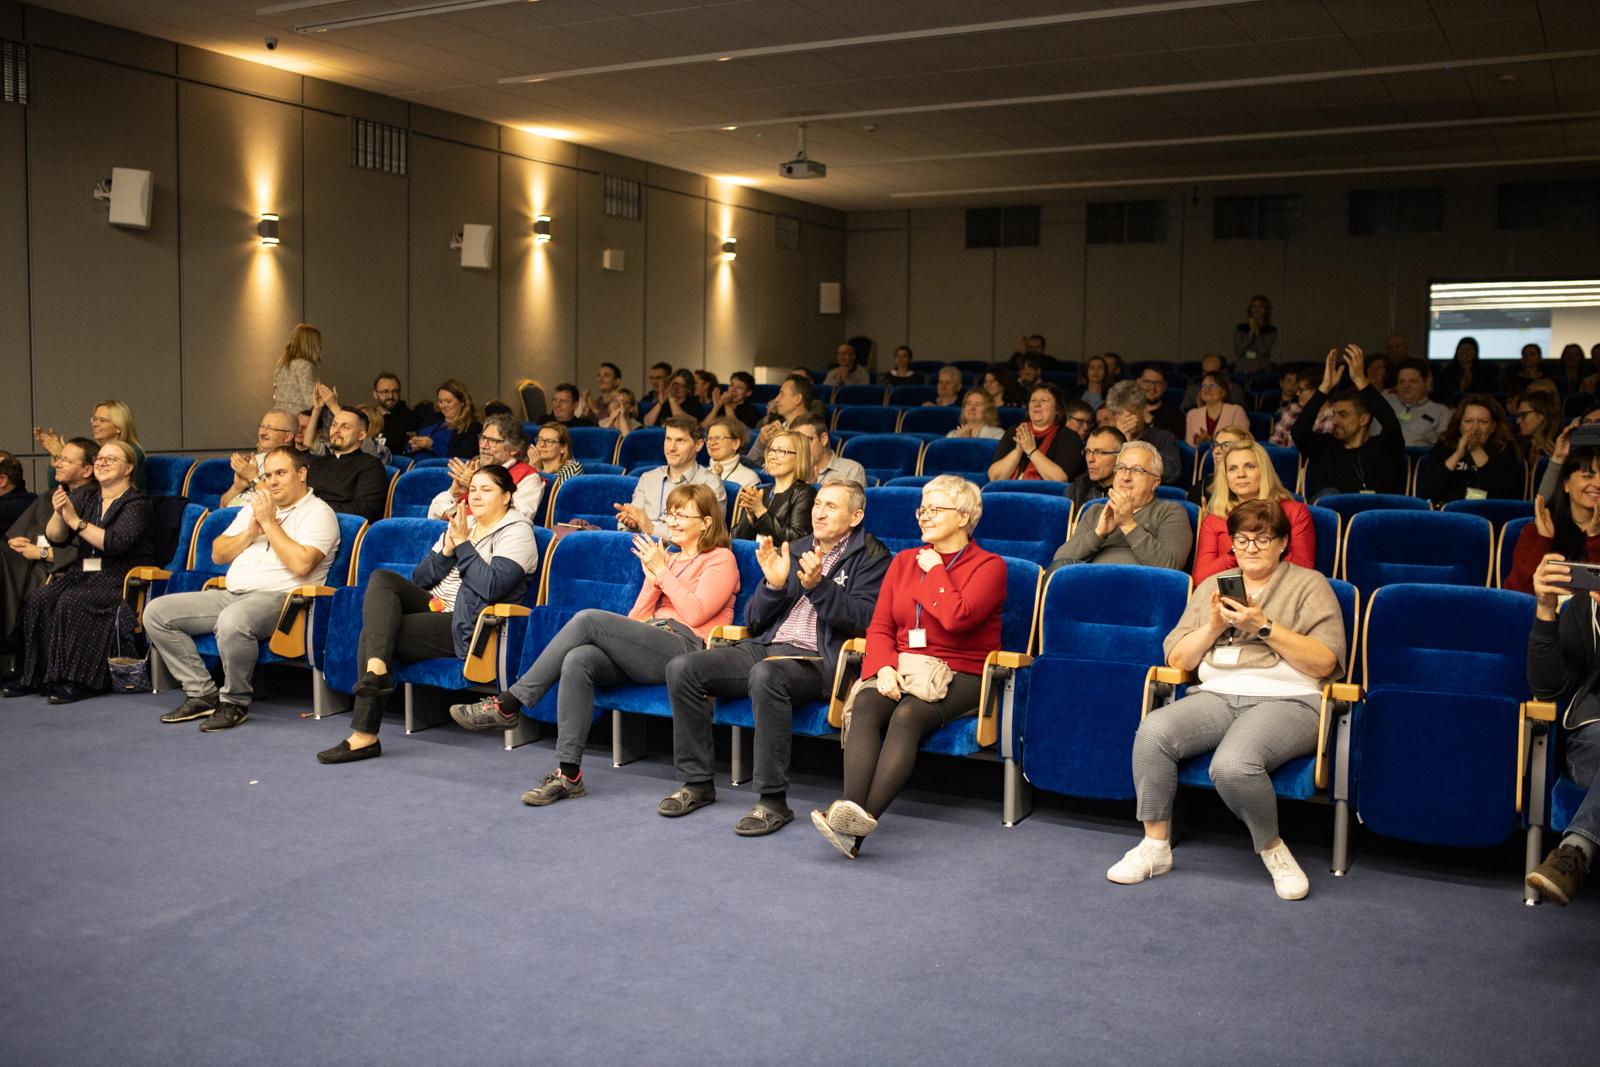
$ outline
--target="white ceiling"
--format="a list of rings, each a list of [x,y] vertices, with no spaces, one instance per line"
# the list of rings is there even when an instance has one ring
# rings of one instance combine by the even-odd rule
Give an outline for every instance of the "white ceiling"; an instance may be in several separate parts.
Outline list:
[[[1542,175],[1600,158],[1600,0],[531,0],[313,34],[295,33],[296,25],[420,6],[430,0],[328,0],[297,10],[258,15],[276,0],[49,0],[42,6],[503,124],[554,131],[581,143],[847,210],[1016,201],[1018,194],[977,192],[1001,186],[1044,201],[1111,186],[1154,188],[1210,177],[1494,168],[1524,163]],[[504,85],[500,79],[581,68],[828,41],[830,46]],[[839,39],[1065,14],[1087,15],[1082,21],[878,43],[838,44]],[[830,167],[823,181],[779,180],[775,166],[794,155],[797,121],[808,121],[809,154]],[[1065,146],[1108,146],[956,159],[950,156]],[[1043,97],[1062,98],[988,106],[987,101]],[[1160,9],[1124,15],[1117,8]]]

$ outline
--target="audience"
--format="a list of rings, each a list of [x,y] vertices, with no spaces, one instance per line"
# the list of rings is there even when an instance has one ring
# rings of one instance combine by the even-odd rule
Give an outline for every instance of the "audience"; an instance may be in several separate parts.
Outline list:
[[[402,397],[402,384],[398,376],[392,372],[382,371],[374,379],[372,391],[374,401],[383,410],[382,435],[387,446],[392,449],[396,443],[406,442],[415,426],[415,413],[407,406]]]
[[[817,491],[811,510],[811,534],[791,541],[758,540],[757,559],[764,577],[746,605],[745,629],[749,636],[720,647],[683,653],[667,663],[666,676],[673,717],[674,761],[678,779],[700,804],[667,798],[660,809],[663,815],[679,816],[715,799],[712,700],[750,697],[755,721],[753,786],[760,799],[734,827],[740,836],[763,836],[777,831],[794,819],[786,800],[794,708],[828,698],[844,641],[865,635],[890,559],[887,549],[862,527],[866,497],[861,485],[832,478]]]
[[[839,344],[836,350],[836,366],[827,373],[823,384],[836,387],[847,385],[870,385],[870,373],[866,367],[857,365],[857,352],[849,343]]]
[[[567,428],[597,426],[597,420],[579,413],[580,395],[576,385],[569,383],[563,383],[556,386],[551,396],[551,405],[549,413],[541,420],[542,424],[557,423]]]
[[[692,371],[693,387],[693,394],[696,401],[707,409],[705,413],[709,414],[712,405],[713,395],[719,388],[719,382],[717,376],[708,369],[696,369]]]
[[[670,492],[687,484],[701,484],[711,492],[717,503],[719,528],[727,530],[722,518],[726,504],[726,492],[722,479],[696,461],[702,439],[702,428],[697,420],[684,416],[668,416],[664,422],[663,450],[665,465],[651,469],[640,476],[630,503],[615,505],[618,515],[618,527],[649,536],[667,518]]]
[[[573,456],[573,444],[570,430],[560,422],[550,422],[538,427],[529,455],[532,467],[537,473],[551,476],[551,490],[557,489],[566,479],[582,474],[584,470],[582,462]],[[520,456],[523,450],[519,448],[516,454]],[[528,512],[530,519],[533,512]]]
[[[451,459],[447,466],[452,478],[452,484],[434,496],[428,505],[427,518],[446,519],[467,499],[473,475],[480,470],[497,467],[506,469],[514,488],[512,508],[530,522],[538,512],[545,490],[544,480],[537,476],[536,466],[522,460],[527,444],[523,424],[510,415],[496,415],[488,417],[479,436],[479,454],[471,460]],[[566,428],[555,425],[540,428],[540,434],[548,433],[554,438]]]
[[[605,416],[597,420],[600,427],[618,430],[620,438],[624,438],[630,433],[641,426],[638,403],[632,391],[625,387],[619,387],[612,393]]]
[[[1266,363],[1270,358],[1271,351],[1277,337],[1277,329],[1271,322],[1271,301],[1264,295],[1255,295],[1249,301],[1246,320],[1235,327],[1234,336],[1234,356],[1236,360],[1254,365]]]
[[[1096,408],[1103,405],[1106,393],[1112,382],[1105,359],[1100,356],[1089,357],[1083,366],[1083,388],[1078,399]]]
[[[1259,500],[1240,503],[1228,520],[1246,600],[1221,595],[1218,574],[1200,582],[1177,626],[1163,641],[1168,667],[1199,674],[1185,697],[1150,712],[1135,735],[1132,763],[1137,799],[1136,817],[1144,823],[1144,838],[1106,873],[1110,882],[1134,885],[1172,870],[1170,825],[1181,760],[1214,750],[1208,774],[1223,802],[1243,821],[1281,899],[1296,900],[1306,897],[1310,883],[1278,833],[1277,800],[1269,773],[1291,759],[1317,750],[1321,688],[1345,671],[1346,642],[1341,607],[1326,577],[1284,559],[1291,538],[1289,521],[1275,501]]]
[[[1308,508],[1283,487],[1265,449],[1253,440],[1220,451],[1217,461],[1221,476],[1216,478],[1199,529],[1192,576],[1196,586],[1211,575],[1239,567],[1228,519],[1240,505],[1249,501],[1271,501],[1281,508],[1290,526],[1286,557],[1297,566],[1309,569],[1315,568],[1315,533]]]
[[[749,433],[745,423],[736,417],[722,416],[711,420],[706,426],[705,438],[709,469],[725,483],[730,482],[742,488],[758,485],[760,478],[756,471],[742,462],[741,454]]]
[[[765,447],[775,434],[792,427],[794,420],[809,414],[810,405],[816,395],[811,379],[792,375],[782,383],[776,397],[769,403],[767,417],[755,438],[751,441],[746,457],[752,464],[759,465],[763,462]]]
[[[228,528],[212,543],[212,561],[227,568],[224,588],[168,594],[150,600],[142,619],[150,643],[187,696],[179,707],[161,717],[163,723],[177,723],[205,717],[200,729],[209,732],[235,727],[247,720],[260,642],[269,637],[281,614],[286,594],[301,586],[323,584],[339,546],[340,532],[336,514],[307,487],[308,457],[291,447],[278,447],[267,456],[264,466],[264,492],[254,492],[249,506],[240,508]],[[192,635],[214,633],[224,677],[220,691],[197,650]]]
[[[1327,353],[1322,381],[1305,405],[1293,427],[1293,439],[1305,464],[1307,493],[1321,495],[1356,492],[1401,493],[1405,488],[1408,474],[1404,435],[1393,409],[1364,376],[1364,351],[1357,345],[1347,345],[1342,356],[1333,348]],[[1347,366],[1353,391],[1343,393],[1333,401],[1333,425],[1329,435],[1313,432],[1320,411],[1344,377]],[[1373,437],[1368,431],[1375,418],[1384,431]]]
[[[1006,582],[1006,562],[971,539],[982,515],[982,499],[977,486],[953,475],[940,475],[924,485],[917,518],[925,546],[903,550],[890,561],[868,628],[860,681],[847,707],[843,741],[843,797],[810,816],[816,829],[840,852],[852,859],[911,775],[922,739],[954,720],[977,713],[986,654],[999,647]]]
[[[1563,346],[1558,358],[1556,372],[1553,376],[1558,390],[1562,395],[1572,396],[1580,392],[1586,375],[1586,369],[1584,352],[1581,344],[1569,343]]]
[[[1199,390],[1206,374],[1217,373],[1227,374],[1227,366],[1223,355],[1210,353],[1201,357],[1199,374],[1191,379],[1180,406],[1186,412],[1199,404]],[[1247,406],[1248,401],[1241,384],[1228,377],[1229,389],[1226,402],[1243,407]]]
[[[1203,374],[1200,384],[1198,405],[1187,413],[1184,440],[1192,446],[1198,446],[1212,439],[1219,429],[1233,427],[1249,428],[1249,420],[1243,407],[1227,402],[1229,379],[1219,371]]]
[[[1517,449],[1515,439],[1499,403],[1486,394],[1469,394],[1462,399],[1445,431],[1418,467],[1417,495],[1437,503],[1463,499],[1520,499],[1524,496],[1526,467]]]
[[[10,697],[43,690],[50,704],[69,704],[110,689],[109,657],[134,654],[132,617],[123,598],[123,580],[131,568],[152,563],[153,502],[131,484],[136,457],[131,444],[112,440],[101,447],[93,463],[93,480],[71,491],[59,485],[52,495],[53,512],[44,531],[49,546],[75,549],[75,559],[55,572],[49,582],[31,590],[23,601],[20,625],[24,656],[19,676],[0,691]]]
[[[1455,404],[1463,393],[1493,387],[1486,374],[1479,381],[1479,345],[1474,337],[1464,336],[1458,340],[1450,361],[1438,370],[1434,377],[1438,399],[1447,404]]]
[[[1389,395],[1388,382],[1388,361],[1383,354],[1368,357],[1364,369],[1370,384],[1386,397]]]
[[[1502,588],[1533,594],[1535,573],[1544,557],[1553,552],[1563,561],[1600,562],[1600,446],[1584,445],[1570,450],[1560,468],[1559,490],[1550,502],[1537,493],[1533,500],[1534,522],[1524,526],[1515,545],[1511,573],[1502,580]]]
[[[1020,406],[1025,403],[1025,392],[1017,383],[1006,364],[994,364],[986,369],[980,382],[980,389],[991,397],[996,407],[1011,407]]]
[[[644,575],[640,591],[627,617],[596,609],[581,610],[558,633],[508,691],[449,709],[456,722],[470,730],[508,729],[520,722],[520,708],[534,706],[557,681],[557,767],[540,785],[522,795],[524,805],[543,806],[587,793],[580,766],[594,716],[595,689],[628,682],[639,686],[665,683],[668,665],[676,656],[701,650],[714,627],[730,623],[740,577],[723,518],[723,506],[703,484],[679,484],[667,497],[664,522],[667,538],[634,537],[634,551]],[[668,801],[662,801],[662,814],[681,814],[710,802],[686,787],[674,794],[682,804],[681,810],[667,810]],[[668,554],[668,542],[678,550]],[[668,420],[669,432],[677,417]]]
[[[641,414],[653,407],[665,403],[667,398],[667,385],[674,372],[671,364],[660,362],[651,365],[647,373],[647,388],[639,399],[639,409]]]
[[[754,428],[761,419],[760,409],[750,400],[755,388],[754,376],[745,371],[736,371],[730,376],[727,388],[712,389],[710,406],[702,420],[708,427],[712,420],[721,417],[731,417],[746,427]]]
[[[1123,563],[1175,569],[1182,569],[1194,545],[1194,532],[1182,503],[1155,497],[1155,488],[1162,480],[1162,456],[1148,441],[1132,440],[1122,446],[1115,463],[1114,479],[1105,499],[1089,503],[1052,561],[1051,570],[1065,565],[1089,563]]]
[[[1394,391],[1384,394],[1399,420],[1407,447],[1434,446],[1442,428],[1447,424],[1451,414],[1450,409],[1430,399],[1431,372],[1426,362],[1419,359],[1406,359],[1398,364]]]
[[[517,486],[508,468],[491,462],[472,473],[465,498],[447,512],[447,526],[408,579],[385,567],[373,571],[364,593],[357,659],[363,673],[355,685],[350,736],[317,756],[322,764],[342,764],[381,756],[378,732],[387,700],[395,687],[391,664],[449,657],[465,660],[480,612],[490,604],[522,601],[537,563],[537,546],[528,518],[512,505]]]
[[[952,364],[946,364],[938,371],[935,382],[936,395],[933,401],[924,402],[923,406],[957,406],[961,401],[963,386],[962,372]]]
[[[967,392],[963,400],[961,422],[944,436],[951,438],[999,439],[1004,436],[999,424],[998,410],[994,397],[983,389],[972,389]]]
[[[23,601],[27,594],[44,583],[48,576],[74,563],[78,554],[76,544],[54,546],[45,535],[50,519],[55,513],[55,500],[53,494],[36,496],[31,505],[6,527],[6,548],[0,552],[0,642],[0,652],[11,662],[19,646],[19,627]],[[74,438],[65,442],[52,463],[57,488],[66,490],[69,495],[94,481],[94,463],[100,446],[89,438]],[[0,469],[16,460],[7,456],[0,464]]]
[[[1044,380],[1043,376],[1044,364],[1038,356],[1025,355],[1017,363],[1016,378],[1019,395],[1024,396],[1035,386]]]
[[[1518,363],[1505,366],[1500,385],[1501,392],[1511,396],[1520,393],[1533,381],[1545,379],[1542,350],[1538,344],[1528,343],[1521,347]]]
[[[1067,494],[1075,511],[1081,510],[1087,503],[1105,498],[1114,482],[1116,461],[1126,437],[1112,425],[1095,429],[1089,435],[1083,451],[1085,470],[1073,479]]]
[[[1123,381],[1115,384],[1107,395],[1103,408],[1109,410],[1112,421],[1130,442],[1143,441],[1151,445],[1161,456],[1164,481],[1175,484],[1181,480],[1183,472],[1176,438],[1166,431],[1149,424],[1146,418],[1146,403],[1142,389],[1137,382]]]
[[[666,385],[664,402],[654,404],[643,414],[643,424],[649,426],[664,424],[665,419],[670,417],[689,418],[699,422],[705,415],[708,407],[694,397],[694,377],[691,371],[683,368],[672,373]]]
[[[418,429],[409,439],[408,453],[415,457],[431,456],[466,459],[478,453],[477,438],[482,429],[476,406],[463,383],[455,379],[447,379],[436,391],[436,413],[432,420]]]
[[[1082,453],[1083,442],[1077,431],[1064,425],[1060,394],[1053,385],[1045,383],[1034,387],[1028,398],[1027,418],[999,439],[993,460],[987,472],[989,481],[1013,479],[1070,482],[1084,469]]]
[[[102,448],[108,441],[119,440],[132,446],[137,458],[133,485],[141,491],[145,490],[145,456],[135,427],[133,411],[129,405],[119,400],[111,399],[97,403],[90,419],[91,436]],[[34,427],[34,434],[39,443],[53,458],[58,455],[65,439],[53,429]],[[46,488],[55,489],[52,474]]]
[[[25,474],[21,463],[9,452],[0,454],[0,522],[7,526],[14,522],[34,504],[37,495],[27,490]]]
[[[275,364],[273,379],[273,407],[297,412],[312,407],[320,374],[322,335],[316,327],[301,322],[295,326],[283,352]]]
[[[808,415],[793,420],[790,427],[808,442],[810,452],[811,476],[808,480],[819,483],[833,477],[867,486],[869,481],[863,467],[859,462],[841,457],[832,451],[826,423],[822,419]]]
[[[359,515],[371,523],[382,518],[386,507],[389,476],[382,462],[363,448],[368,433],[368,416],[358,407],[339,407],[332,389],[318,384],[319,393],[313,417],[302,438],[302,447],[309,459],[307,485],[336,512]],[[334,412],[326,443],[314,439],[317,418],[325,404]]]
[[[220,507],[245,506],[254,487],[260,479],[264,458],[274,449],[287,446],[298,446],[298,420],[294,413],[279,409],[270,409],[258,421],[256,450],[254,454],[235,452],[229,457],[234,481],[220,496]]]
[[[812,482],[821,479],[814,473],[810,447],[798,431],[786,431],[776,436],[766,450],[765,470],[773,479],[773,484],[764,487],[754,484],[742,487],[736,499],[732,537],[738,539],[756,539],[765,537],[781,545],[811,534],[810,519],[815,493]]]
[[[584,390],[580,399],[577,414],[598,421],[610,412],[612,397],[621,386],[622,374],[620,367],[611,362],[603,362],[597,370],[595,378],[596,388],[594,392]]]
[[[1146,418],[1149,423],[1177,437],[1186,434],[1186,416],[1177,406],[1165,403],[1167,380],[1163,370],[1154,366],[1147,366],[1136,379],[1146,399]]]

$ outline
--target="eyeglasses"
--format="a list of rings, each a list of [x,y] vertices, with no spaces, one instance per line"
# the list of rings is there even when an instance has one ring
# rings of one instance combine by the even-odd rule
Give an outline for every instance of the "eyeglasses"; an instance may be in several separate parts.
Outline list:
[[[1086,448],[1084,451],[1085,456],[1106,457],[1113,457],[1119,454],[1118,450]]]
[[[1118,463],[1114,469],[1115,473],[1127,473],[1151,477],[1158,477],[1154,472],[1140,466],[1124,464]]]
[[[697,520],[702,520],[706,517],[696,514],[677,511],[672,511],[667,513],[665,517],[668,522],[673,522],[682,523]]]
[[[1524,418],[1533,416],[1538,414],[1538,412],[1531,410],[1523,410],[1515,413],[1515,417],[1519,420]]]
[[[1065,421],[1067,425],[1080,425],[1087,426],[1090,420],[1086,416],[1078,415],[1068,417]]]
[[[258,424],[258,431],[279,434],[294,434],[296,430],[272,426],[264,424]]]
[[[557,446],[561,444],[561,440],[558,438],[537,437],[535,443],[540,446]]]
[[[1232,543],[1237,551],[1242,551],[1248,548],[1253,549],[1264,550],[1277,539],[1276,535],[1267,534],[1254,537],[1246,535],[1237,535],[1232,538]]]
[[[919,506],[915,511],[916,517],[920,519],[934,517],[940,512],[955,512],[960,510],[955,507],[931,505],[924,504]]]
[[[733,437],[723,434],[717,435],[708,435],[706,439],[707,443],[714,442],[730,442],[735,440]]]
[[[119,457],[100,457],[95,460],[92,465],[97,468],[108,467],[113,467],[119,465],[125,465],[126,461]]]
[[[788,456],[792,457],[798,454],[795,450],[791,449],[773,448],[770,447],[766,450],[768,455]]]
[[[490,437],[480,433],[480,443],[499,445],[507,443],[504,438]]]

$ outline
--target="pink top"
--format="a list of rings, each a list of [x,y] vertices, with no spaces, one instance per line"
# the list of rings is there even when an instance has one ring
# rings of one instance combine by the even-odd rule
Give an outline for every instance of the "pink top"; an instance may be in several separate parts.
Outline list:
[[[675,553],[668,556],[669,566],[658,582],[646,578],[628,617],[635,620],[674,619],[686,624],[704,641],[716,626],[730,624],[733,618],[735,595],[740,585],[738,565],[730,548],[716,548],[697,554],[684,564]]]
[[[1249,420],[1244,408],[1236,404],[1224,403],[1215,425],[1210,433],[1213,437],[1215,432],[1229,427],[1249,428]],[[1207,416],[1204,405],[1188,411],[1186,418],[1185,442],[1192,446],[1200,443],[1201,432],[1206,430]]]

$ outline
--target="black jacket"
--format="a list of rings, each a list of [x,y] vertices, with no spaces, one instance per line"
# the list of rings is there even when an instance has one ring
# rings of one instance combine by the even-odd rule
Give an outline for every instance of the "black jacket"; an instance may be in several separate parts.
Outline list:
[[[1561,610],[1556,622],[1548,622],[1535,618],[1530,632],[1527,670],[1530,690],[1535,699],[1556,701],[1569,696],[1570,702],[1562,717],[1562,726],[1569,731],[1600,721],[1600,699],[1595,692],[1600,680],[1600,663],[1595,655],[1594,602],[1580,591]]]
[[[1306,477],[1308,496],[1329,489],[1344,492],[1404,493],[1407,480],[1407,463],[1403,430],[1393,408],[1370,383],[1361,393],[1374,422],[1382,427],[1382,433],[1375,437],[1369,436],[1359,449],[1348,449],[1330,434],[1319,434],[1314,431],[1317,416],[1329,397],[1318,389],[1304,406],[1291,431],[1292,438],[1307,466]]]
[[[732,531],[732,536],[741,539],[754,539],[760,536],[769,536],[776,545],[792,541],[811,535],[811,512],[816,490],[808,483],[796,480],[785,492],[774,494],[772,486],[762,487],[762,498],[768,509],[759,520],[747,511],[742,513]]]
[[[812,535],[790,541],[791,570],[784,590],[773,590],[763,579],[746,606],[746,624],[755,638],[768,642],[788,615],[789,610],[802,595],[810,599],[817,614],[817,642],[825,679],[832,680],[843,644],[850,638],[865,636],[892,554],[872,535],[859,528],[852,532],[840,559],[816,588],[804,591],[799,582],[798,559],[816,545]]]

